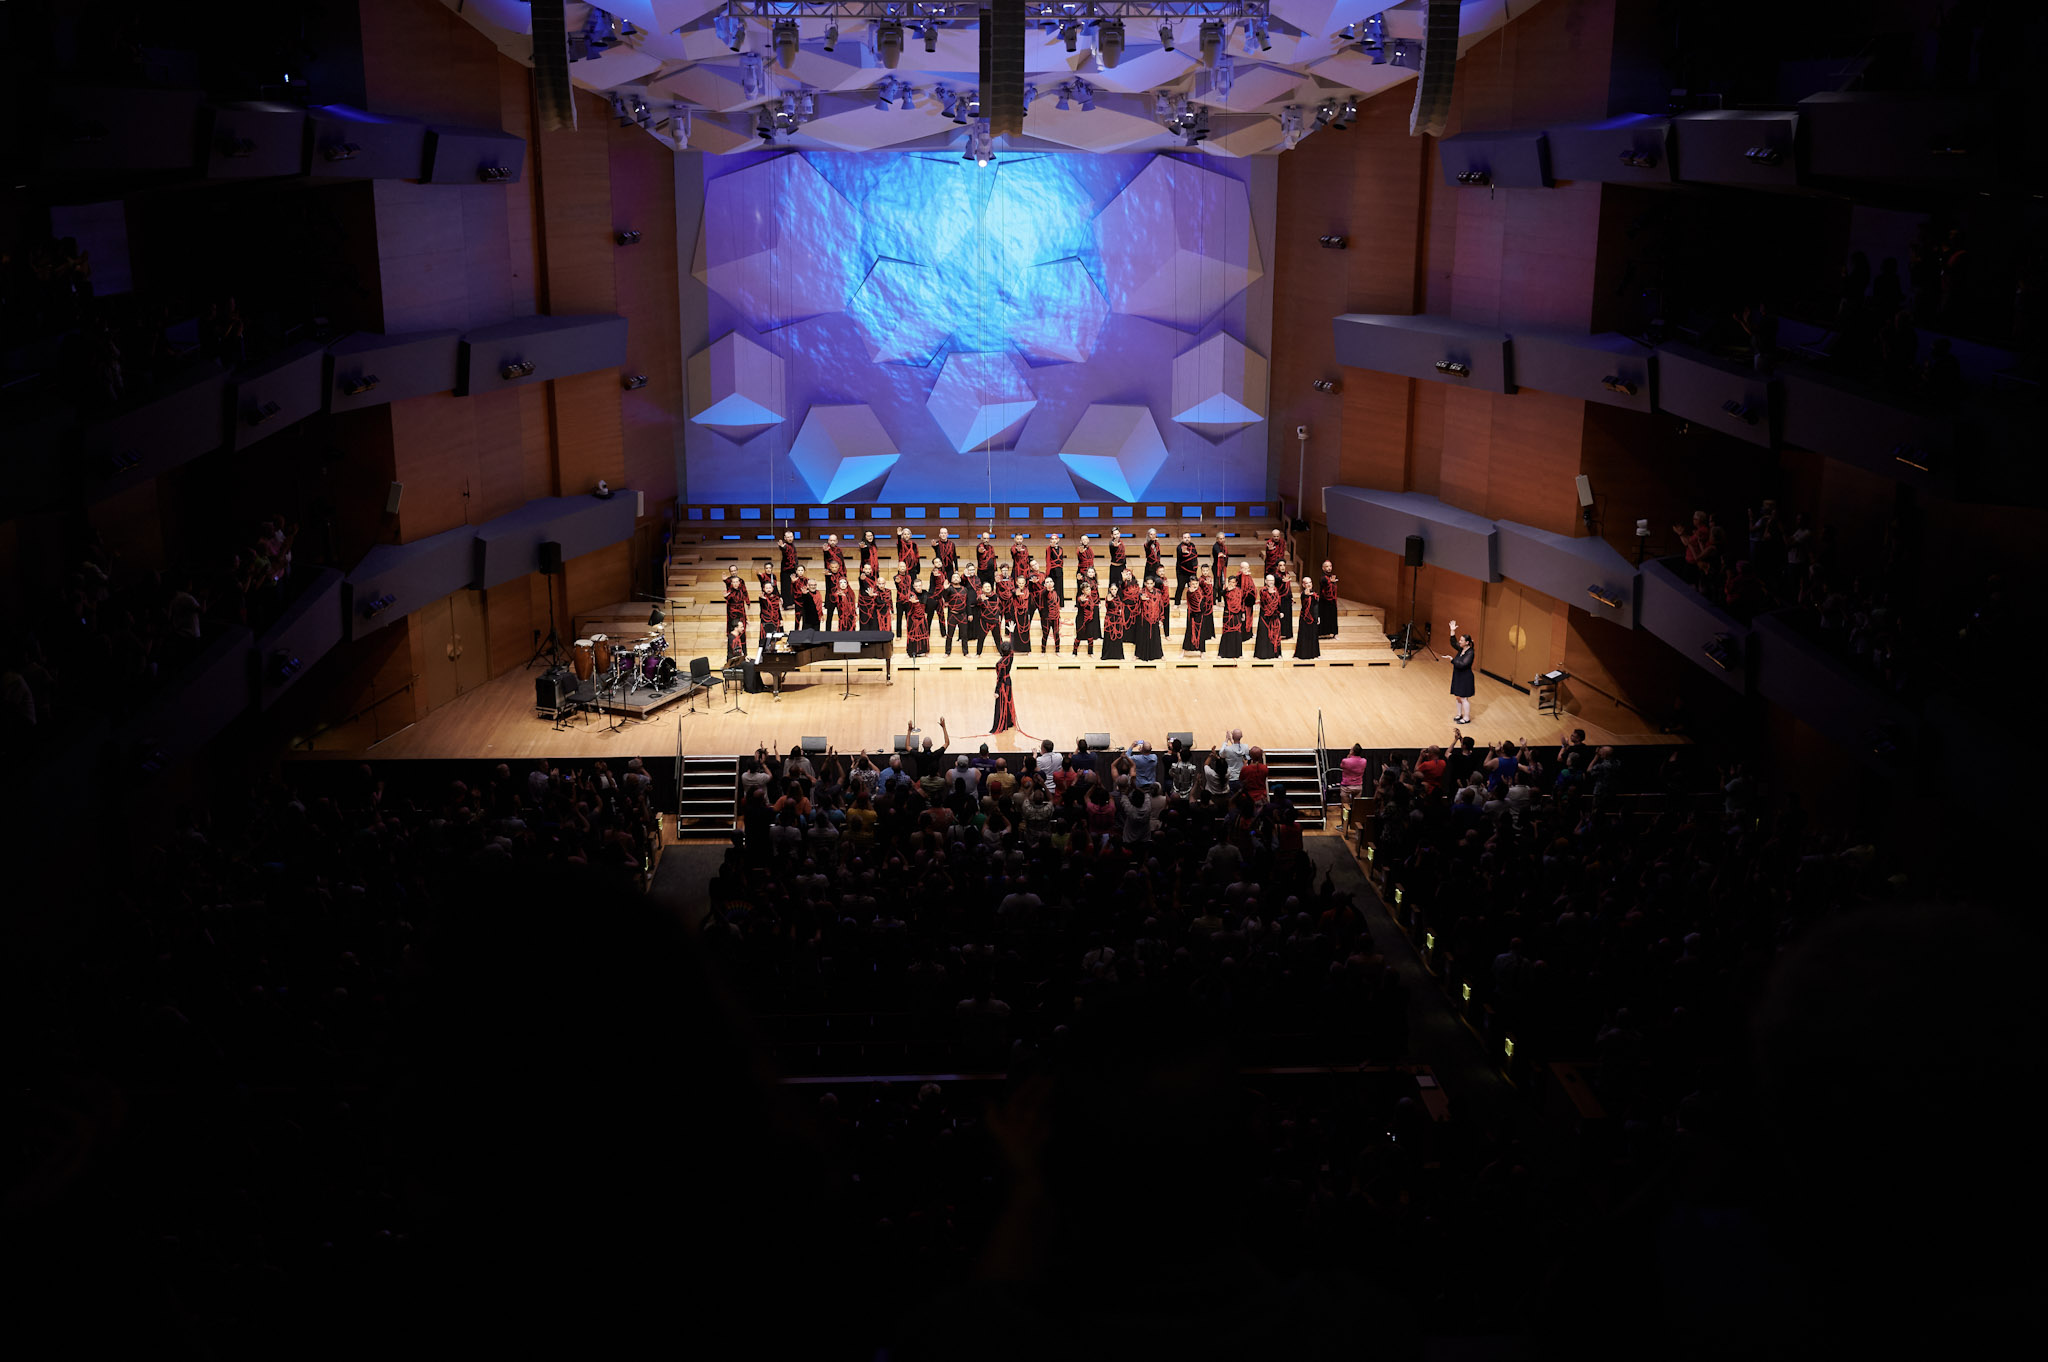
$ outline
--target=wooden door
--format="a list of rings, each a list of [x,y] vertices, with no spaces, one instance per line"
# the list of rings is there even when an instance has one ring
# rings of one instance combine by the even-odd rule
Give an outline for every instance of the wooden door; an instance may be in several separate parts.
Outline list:
[[[455,663],[455,627],[450,598],[444,598],[424,607],[413,616],[413,625],[419,639],[421,684],[426,709],[431,710],[453,699],[459,693]]]
[[[1482,624],[1477,641],[1477,666],[1485,672],[1526,691],[1535,675],[1551,667],[1553,618],[1548,598],[1533,599],[1515,582],[1486,583],[1483,590]]]
[[[448,597],[451,625],[449,659],[453,666],[455,691],[460,694],[481,686],[491,678],[486,608],[483,592],[464,588]]]

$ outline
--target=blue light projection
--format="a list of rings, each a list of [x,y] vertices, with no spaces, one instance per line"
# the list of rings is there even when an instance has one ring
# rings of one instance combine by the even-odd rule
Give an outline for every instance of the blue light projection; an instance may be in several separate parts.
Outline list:
[[[1249,163],[1169,164],[1170,175],[1145,175],[1155,156],[1012,154],[983,169],[953,153],[812,153],[706,158],[705,214],[692,273],[708,288],[706,347],[733,336],[772,351],[781,369],[729,369],[732,392],[691,393],[693,409],[718,414],[724,403],[783,414],[767,432],[692,419],[686,449],[688,498],[699,503],[799,496],[818,502],[1044,500],[1049,504],[1102,494],[1063,459],[1089,408],[1106,402],[1149,409],[1166,450],[1133,469],[1147,485],[1112,479],[1111,495],[1226,499],[1264,490],[1264,422],[1222,439],[1173,422],[1191,404],[1175,362],[1219,333],[1267,345],[1270,295],[1215,286],[1216,270],[1167,265],[1189,294],[1174,307],[1117,312],[1111,299],[1133,293],[1131,260],[1131,244],[1102,236],[1105,208],[1132,192],[1154,199],[1144,216],[1170,222],[1189,185],[1246,200],[1246,181],[1266,169]],[[1240,262],[1260,259],[1252,220],[1240,208],[1204,248]],[[1261,219],[1270,231],[1270,178]],[[1185,247],[1163,242],[1170,263]],[[1263,409],[1263,374],[1252,405]]]

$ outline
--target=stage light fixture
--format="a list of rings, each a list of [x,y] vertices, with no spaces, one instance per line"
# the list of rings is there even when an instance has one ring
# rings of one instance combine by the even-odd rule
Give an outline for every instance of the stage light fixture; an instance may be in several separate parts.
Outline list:
[[[245,158],[253,156],[256,150],[256,144],[252,139],[226,136],[220,140],[219,149],[223,156],[231,158]]]
[[[1617,375],[1610,374],[1603,377],[1600,383],[1608,390],[1629,396],[1633,396],[1639,391],[1636,383]]]
[[[1261,51],[1269,51],[1271,47],[1268,24],[1263,18],[1253,21],[1250,30],[1250,35],[1257,43]]]
[[[622,229],[615,233],[615,241],[617,245],[622,246],[637,244],[642,240],[642,232],[636,229]]]
[[[1623,603],[1619,594],[1604,586],[1596,584],[1588,587],[1588,595],[1598,603],[1610,609],[1619,609]]]
[[[1702,652],[1722,670],[1732,670],[1740,661],[1740,647],[1730,635],[1720,634],[1703,646]]]
[[[938,34],[938,26],[936,22],[929,22],[924,26],[923,33],[924,48],[928,55],[936,53]]]
[[[1930,456],[1926,450],[1916,445],[1902,443],[1895,446],[1891,452],[1893,458],[1897,462],[1921,472],[1929,472]]]
[[[1468,187],[1486,187],[1491,184],[1490,171],[1482,168],[1475,168],[1460,172],[1455,177],[1457,184]]]
[[[1036,85],[1028,82],[1023,88],[1022,95],[1022,108],[1027,114],[1036,96]]]
[[[395,603],[395,597],[389,593],[383,593],[362,603],[358,609],[364,619],[370,619],[382,613]]]
[[[301,669],[302,659],[286,650],[279,649],[273,653],[271,659],[271,676],[274,683],[281,685],[287,682]]]
[[[1078,31],[1078,24],[1071,20],[1067,20],[1060,28],[1060,35],[1066,50],[1070,54],[1077,51]]]
[[[900,111],[914,111],[914,87],[907,83],[900,83]]]
[[[623,376],[621,381],[623,390],[632,391],[646,388],[649,378],[643,374],[632,374]]]
[[[885,111],[891,108],[894,95],[893,82],[889,80],[885,80],[878,89],[877,97],[873,107],[879,111]]]
[[[522,360],[507,361],[501,365],[500,370],[501,379],[509,381],[524,377],[533,373],[535,368],[534,362]]]
[[[1080,109],[1085,112],[1093,112],[1096,106],[1094,100],[1094,91],[1091,85],[1084,81],[1076,80],[1075,85],[1075,93],[1080,102]]]
[[[276,401],[265,401],[251,405],[245,409],[245,419],[250,426],[257,426],[277,415],[281,409]]]
[[[1779,148],[1771,146],[1759,146],[1747,149],[1744,154],[1746,160],[1765,166],[1776,166],[1782,162],[1782,153]]]
[[[1721,409],[1730,416],[1747,424],[1753,425],[1757,423],[1757,415],[1753,409],[1739,399],[1731,398],[1723,402]]]
[[[1339,385],[1336,381],[1325,379],[1313,380],[1312,386],[1315,391],[1327,394],[1333,394],[1340,391]]]
[[[511,172],[504,166],[485,166],[479,168],[478,175],[480,181],[486,183],[504,183],[509,181]]]
[[[665,617],[661,606],[658,602],[651,609],[649,618],[647,622],[650,628],[662,626]]]
[[[1388,55],[1388,63],[1398,68],[1420,70],[1423,59],[1423,44],[1403,39],[1394,42]]]
[[[330,162],[337,162],[353,159],[360,154],[361,149],[358,144],[345,142],[341,143],[329,143],[323,147],[323,157]]]
[[[1066,84],[1062,84],[1056,88],[1056,109],[1060,111],[1070,111],[1070,89]]]
[[[1631,148],[1623,149],[1620,155],[1621,163],[1629,168],[1654,169],[1659,163],[1659,155],[1655,150]]]
[[[1201,24],[1199,32],[1199,48],[1201,64],[1207,67],[1213,67],[1222,48],[1224,34],[1222,25],[1218,20],[1206,20]]]
[[[772,33],[772,43],[778,64],[786,70],[792,65],[798,49],[799,32],[797,23],[790,19],[776,21]]]
[[[1319,237],[1319,243],[1323,248],[1341,250],[1348,248],[1348,237],[1341,235],[1330,234]]]
[[[1161,23],[1158,29],[1159,40],[1164,50],[1170,52],[1175,51],[1175,42],[1173,30],[1170,23]]]
[[[1434,369],[1448,376],[1462,378],[1470,376],[1471,370],[1469,365],[1463,362],[1449,359],[1435,361]]]
[[[379,382],[378,376],[374,374],[357,374],[342,379],[340,385],[345,396],[354,397],[362,395],[375,389]]]
[[[1104,67],[1112,69],[1116,67],[1123,53],[1125,42],[1125,26],[1122,20],[1105,20],[1100,24],[1095,39],[1095,48],[1098,59]]]
[[[885,21],[876,27],[876,50],[886,68],[893,69],[898,66],[902,54],[904,35],[902,25],[894,21]]]
[[[1385,39],[1385,17],[1383,13],[1376,13],[1365,20],[1365,33],[1360,42],[1360,49],[1369,55],[1374,65],[1385,64],[1387,59]]]

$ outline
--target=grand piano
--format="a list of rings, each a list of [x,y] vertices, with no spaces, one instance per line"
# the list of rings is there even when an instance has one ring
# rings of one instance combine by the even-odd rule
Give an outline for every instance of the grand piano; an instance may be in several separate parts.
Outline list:
[[[798,630],[771,639],[759,656],[758,671],[773,677],[775,695],[779,697],[783,677],[788,673],[818,662],[839,660],[847,664],[847,684],[850,690],[851,663],[860,659],[879,659],[885,662],[885,679],[892,679],[893,632],[887,631],[839,631],[833,632]]]

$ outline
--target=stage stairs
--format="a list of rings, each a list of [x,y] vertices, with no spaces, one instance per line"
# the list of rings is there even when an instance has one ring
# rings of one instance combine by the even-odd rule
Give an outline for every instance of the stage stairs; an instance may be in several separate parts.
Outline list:
[[[1325,808],[1317,754],[1314,749],[1265,749],[1269,772],[1269,785],[1284,781],[1288,797],[1298,810],[1298,820],[1304,829],[1320,829],[1325,827],[1328,814]]]
[[[679,835],[731,832],[737,825],[739,758],[732,755],[684,756],[682,766],[681,787],[678,795],[677,828]]]

